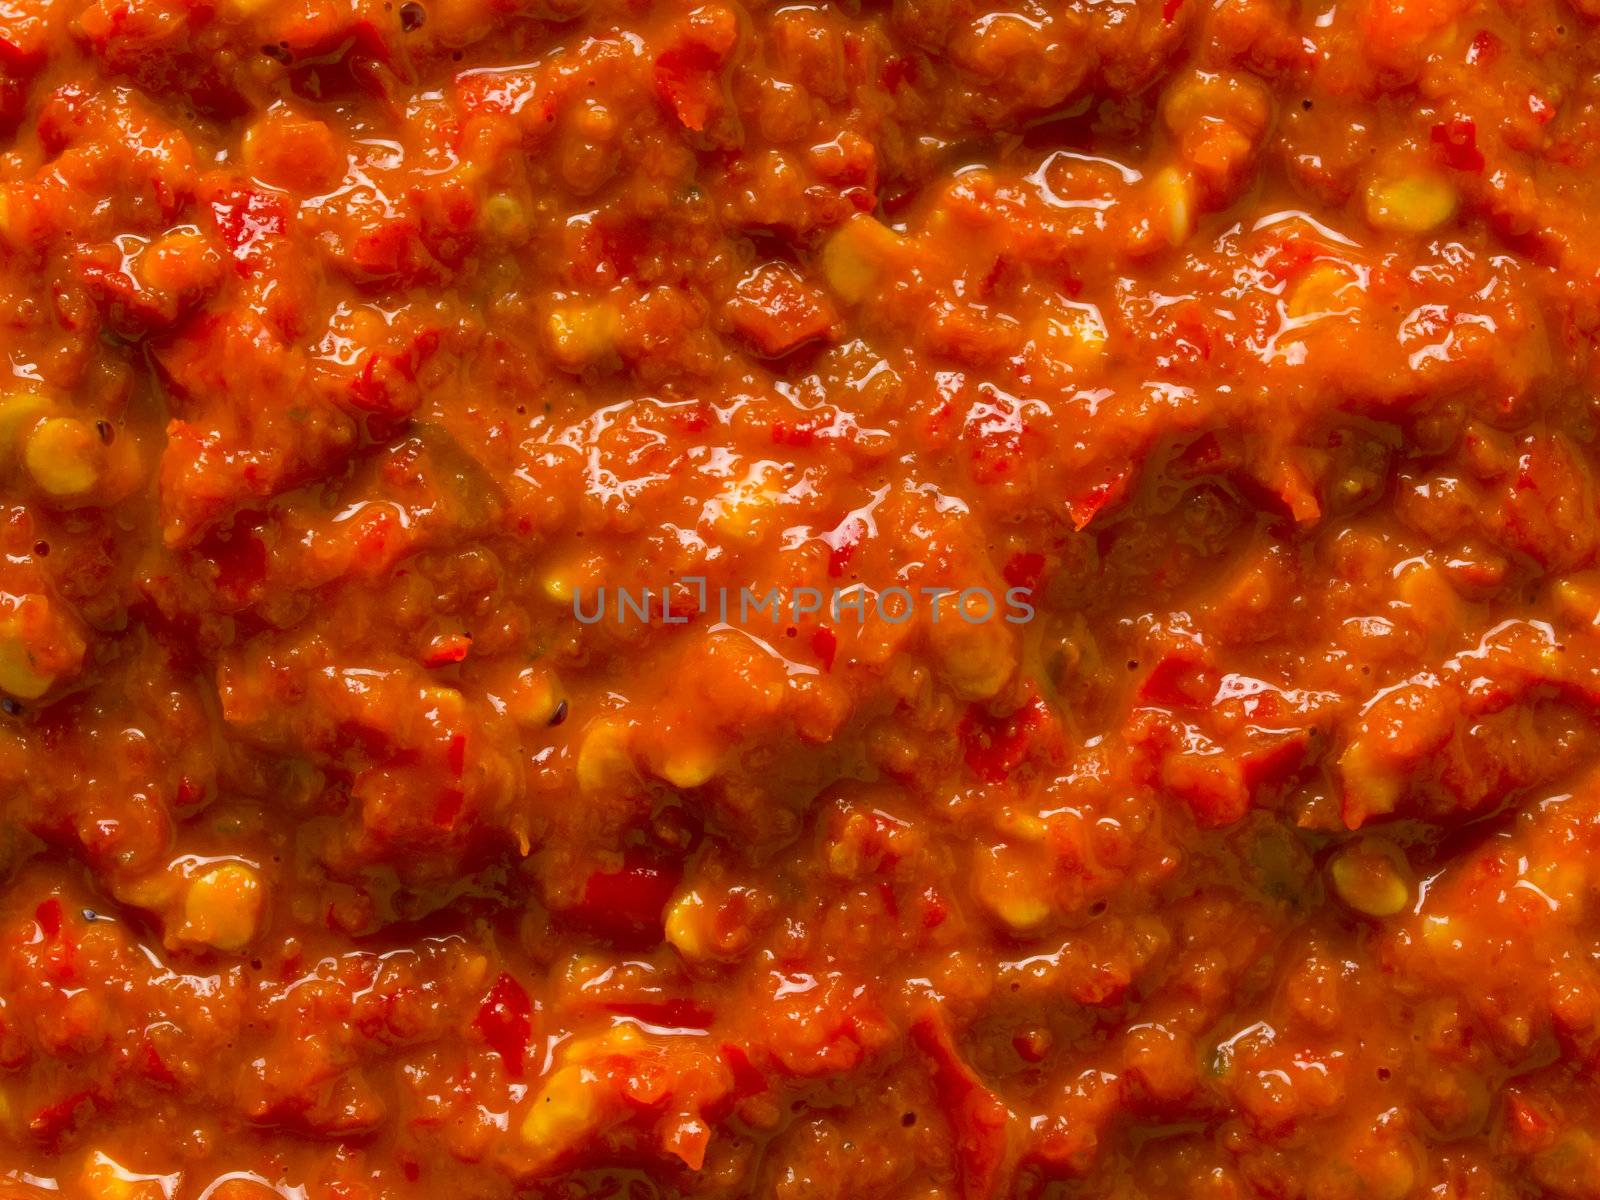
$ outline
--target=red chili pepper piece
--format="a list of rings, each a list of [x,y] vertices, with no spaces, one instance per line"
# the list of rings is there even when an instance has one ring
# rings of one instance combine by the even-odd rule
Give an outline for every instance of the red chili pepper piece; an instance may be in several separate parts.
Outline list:
[[[1470,117],[1456,116],[1448,121],[1434,124],[1430,133],[1431,141],[1438,149],[1440,156],[1447,165],[1455,169],[1465,171],[1481,171],[1485,164],[1485,159],[1477,145],[1475,123]]]
[[[495,1050],[505,1062],[508,1072],[515,1078],[522,1077],[525,1067],[525,1059],[532,1030],[532,1006],[526,990],[511,974],[501,972],[480,1007],[473,1024],[491,1049]]]
[[[991,1091],[961,1055],[942,1013],[932,1008],[918,1017],[911,1029],[912,1038],[933,1067],[935,1089],[954,1133],[961,1170],[960,1193],[964,1200],[984,1200],[997,1194],[1008,1152],[1007,1129],[1011,1115],[1005,1104]]]

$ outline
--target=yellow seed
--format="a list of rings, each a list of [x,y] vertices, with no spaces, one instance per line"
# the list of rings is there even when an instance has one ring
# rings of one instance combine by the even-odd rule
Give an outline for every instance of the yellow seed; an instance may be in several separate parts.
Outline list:
[[[1422,922],[1421,931],[1423,942],[1436,954],[1449,954],[1460,950],[1463,945],[1459,922],[1446,915],[1441,914],[1427,916]]]
[[[1592,1134],[1581,1128],[1573,1127],[1565,1130],[1546,1148],[1539,1150],[1533,1158],[1535,1178],[1550,1177],[1562,1181],[1590,1181],[1600,1178],[1600,1144]],[[1526,1025],[1526,1018],[1516,1022],[1503,1018],[1499,1024],[1513,1045],[1527,1044],[1517,1039],[1513,1025]],[[1562,1187],[1558,1190],[1553,1186],[1547,1194],[1566,1196],[1579,1196],[1585,1194],[1576,1188]]]
[[[185,902],[185,926],[181,934],[185,940],[205,944],[224,951],[239,951],[256,937],[264,903],[264,889],[258,871],[243,863],[225,863],[211,868],[190,882]]]
[[[598,792],[625,780],[633,774],[633,762],[628,746],[628,736],[626,728],[610,720],[598,720],[587,729],[578,753],[576,771],[579,787],[586,792]]]
[[[554,1072],[532,1104],[521,1126],[521,1137],[534,1147],[550,1155],[555,1155],[582,1138],[594,1124],[596,1116],[595,1090],[599,1081],[581,1065],[569,1064]]]
[[[198,271],[219,268],[221,260],[207,236],[194,227],[186,226],[171,230],[152,243],[138,258],[137,270],[140,282],[147,290],[175,296],[193,287]]]
[[[1023,933],[1033,930],[1049,919],[1053,911],[1047,874],[1030,855],[1019,855],[1013,848],[1001,846],[978,858],[974,882],[978,899],[994,918],[1014,932]]]
[[[114,894],[121,903],[151,911],[158,911],[166,908],[176,900],[184,885],[183,879],[165,866],[147,874],[118,882],[114,887]]]
[[[1037,815],[1017,808],[1007,807],[998,814],[995,823],[997,829],[1011,841],[1042,845],[1048,836],[1049,830],[1044,820]]]
[[[1390,765],[1382,763],[1366,741],[1356,741],[1351,743],[1341,756],[1338,763],[1341,779],[1351,807],[1357,809],[1363,817],[1392,812],[1399,800],[1403,785],[1401,779]]]
[[[724,491],[706,505],[717,531],[725,537],[742,541],[756,541],[766,526],[769,515],[775,510],[780,494],[777,490],[764,486],[766,471],[765,467],[756,467],[743,479],[730,483]]]
[[[1581,903],[1581,898],[1587,884],[1588,872],[1581,863],[1557,859],[1532,865],[1524,872],[1524,882],[1557,907],[1567,907]]]
[[[1177,80],[1168,90],[1162,101],[1162,116],[1168,132],[1178,139],[1201,127],[1224,125],[1245,129],[1259,128],[1267,119],[1269,102],[1261,85],[1246,75],[1220,75],[1203,72],[1194,72]]]
[[[685,745],[675,749],[662,766],[660,773],[665,780],[680,789],[689,789],[701,786],[708,782],[715,776],[718,764],[718,757],[715,752],[705,746]]]
[[[8,625],[0,625],[0,690],[19,700],[31,701],[43,696],[55,682],[55,676],[37,669],[27,644],[18,632]]]
[[[645,1046],[645,1038],[641,1031],[631,1023],[615,1026],[601,1034],[574,1043],[571,1059],[575,1062],[586,1062],[603,1055],[620,1053],[639,1052]]]
[[[40,488],[51,496],[66,497],[81,495],[94,487],[100,476],[100,460],[103,447],[92,426],[76,418],[51,417],[34,427],[26,440],[24,455],[28,471]]]
[[[858,411],[866,415],[871,415],[897,403],[904,397],[905,383],[900,374],[882,360],[878,360],[868,374],[853,385],[856,390]]]
[[[589,305],[566,305],[551,311],[546,324],[547,341],[552,355],[560,366],[570,371],[580,371],[610,354],[614,346],[619,328],[617,308],[607,302]]]
[[[466,698],[459,689],[436,685],[426,685],[419,690],[420,705],[417,711],[430,731],[440,728],[460,729],[466,719]]]
[[[1410,612],[1417,625],[1424,630],[1446,630],[1462,619],[1463,604],[1444,572],[1426,561],[1419,561],[1409,565],[1399,577],[1397,589],[1398,599]]]
[[[1035,324],[1031,350],[1049,364],[1084,368],[1103,359],[1108,346],[1108,329],[1099,308],[1095,305],[1061,300],[1050,313]]]
[[[484,224],[491,233],[505,240],[519,240],[527,236],[530,226],[528,207],[515,197],[505,193],[493,193],[484,202],[482,212]]]
[[[488,977],[489,959],[482,954],[472,953],[463,958],[452,974],[463,986],[469,989],[475,988]]]
[[[828,843],[826,855],[828,868],[831,874],[842,881],[859,878],[867,864],[861,842],[871,828],[871,822],[860,813],[852,813],[837,834]]]
[[[866,214],[856,214],[835,232],[824,247],[822,257],[823,274],[830,288],[842,299],[857,304],[878,289],[890,259],[905,243],[901,236]]]
[[[132,1172],[104,1152],[94,1151],[86,1158],[79,1180],[83,1195],[92,1200],[160,1200],[165,1194],[162,1178]]]
[[[1072,302],[1066,305],[1063,313],[1052,317],[1052,322],[1058,331],[1070,337],[1074,345],[1080,348],[1077,360],[1090,361],[1104,355],[1108,341],[1108,328],[1099,308],[1093,304]]]
[[[1288,317],[1301,319],[1348,311],[1359,294],[1359,284],[1353,273],[1346,268],[1333,263],[1321,263],[1307,271],[1288,298],[1285,308]]]
[[[930,632],[939,675],[962,700],[979,701],[993,698],[1015,674],[1018,660],[1014,638],[998,611],[991,611],[982,623],[970,624],[952,605]]]
[[[1589,571],[1561,579],[1553,588],[1553,594],[1560,612],[1569,621],[1585,625],[1600,623],[1600,581]]]
[[[552,670],[542,667],[527,667],[520,672],[508,698],[508,711],[514,720],[526,729],[547,727],[563,699],[560,681]]]
[[[1158,172],[1152,180],[1154,199],[1158,212],[1157,227],[1166,233],[1172,245],[1182,245],[1194,231],[1195,221],[1193,189],[1187,174],[1177,167],[1167,167]]]
[[[683,957],[692,961],[700,961],[710,957],[704,933],[706,903],[697,891],[691,889],[670,903],[666,912],[664,922],[665,940],[676,948]]]
[[[1409,888],[1392,854],[1372,846],[1357,846],[1341,852],[1332,861],[1329,869],[1335,892],[1348,907],[1369,916],[1382,917],[1395,915],[1406,907],[1410,899]]]
[[[1422,234],[1447,222],[1455,212],[1458,200],[1456,191],[1448,181],[1432,173],[1418,173],[1391,178],[1377,178],[1367,188],[1365,203],[1367,220],[1375,228],[1392,232]]]
[[[571,570],[563,568],[555,568],[545,573],[541,581],[541,588],[550,599],[558,603],[566,604],[571,602],[574,592],[574,583]]]
[[[1363,1185],[1359,1193],[1368,1200],[1404,1200],[1416,1192],[1416,1168],[1407,1151],[1397,1146],[1390,1146],[1362,1157],[1357,1175]]]
[[[1001,890],[984,896],[989,910],[1013,931],[1025,932],[1042,924],[1050,915],[1049,905],[1041,898],[1024,894],[1013,890]]]

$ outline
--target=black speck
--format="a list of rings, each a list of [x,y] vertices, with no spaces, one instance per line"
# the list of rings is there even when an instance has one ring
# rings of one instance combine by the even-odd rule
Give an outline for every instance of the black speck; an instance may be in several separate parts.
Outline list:
[[[569,706],[567,701],[563,698],[558,704],[548,721],[549,726],[557,726],[563,723],[567,718],[569,711]]]
[[[399,12],[399,17],[402,30],[408,33],[418,30],[426,23],[427,16],[426,11],[420,3],[408,2],[401,5]]]
[[[1127,669],[1131,671],[1138,669],[1139,664],[1137,660],[1128,660],[1127,665]]]
[[[34,543],[33,552],[36,557],[48,557],[51,547],[47,541],[41,540]]]
[[[22,705],[18,701],[8,696],[0,697],[0,710],[10,716],[20,716],[24,710]]]
[[[102,419],[97,421],[95,426],[97,434],[102,442],[109,445],[114,440],[115,434],[114,428],[110,422]]]
[[[261,53],[266,56],[282,64],[287,65],[292,61],[292,57],[287,49],[280,45],[268,44],[261,47]]]
[[[907,1112],[902,1115],[901,1120],[902,1126],[909,1128],[915,1125],[918,1119],[916,1112]]]
[[[1309,98],[1304,98],[1301,102],[1301,106],[1304,111],[1310,111],[1314,106],[1313,101]]]

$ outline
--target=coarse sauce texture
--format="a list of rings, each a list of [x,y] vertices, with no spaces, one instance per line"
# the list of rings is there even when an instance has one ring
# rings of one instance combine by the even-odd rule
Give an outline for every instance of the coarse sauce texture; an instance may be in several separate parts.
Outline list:
[[[1594,0],[708,0],[2,0],[0,32],[0,774],[0,1196],[161,1200],[585,1200],[1595,1200],[1600,1197],[1600,229],[1600,5]],[[918,603],[868,614],[807,602],[811,590],[872,598],[899,586]],[[777,595],[765,613],[702,611],[695,589]],[[605,588],[656,597],[638,613],[581,619]],[[975,611],[1004,593],[1027,598],[1031,621]]]

